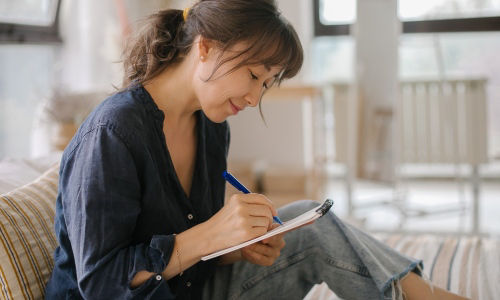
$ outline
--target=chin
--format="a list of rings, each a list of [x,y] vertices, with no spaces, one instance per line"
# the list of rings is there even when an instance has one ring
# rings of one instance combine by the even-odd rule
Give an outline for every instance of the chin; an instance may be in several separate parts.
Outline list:
[[[221,123],[227,120],[228,116],[227,116],[220,114],[212,114],[204,112],[206,117],[211,121],[215,123]]]

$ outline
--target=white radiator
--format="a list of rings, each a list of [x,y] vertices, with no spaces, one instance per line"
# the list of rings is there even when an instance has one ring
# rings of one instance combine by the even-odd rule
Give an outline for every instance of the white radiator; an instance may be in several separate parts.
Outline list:
[[[487,117],[485,87],[486,80],[451,80],[442,82],[438,81],[409,81],[401,83],[399,109],[400,116],[399,121],[400,163],[427,163],[470,164],[478,164],[487,162]]]
[[[395,111],[399,113],[397,120],[399,137],[397,138],[399,147],[398,151],[400,163],[447,164],[475,164],[486,163],[488,159],[487,126],[487,117],[486,80],[482,79],[467,79],[443,81],[432,80],[404,81],[400,83],[400,96]],[[344,163],[348,162],[348,154],[355,150],[354,146],[359,142],[358,137],[354,136],[357,132],[357,112],[349,111],[357,107],[351,105],[354,100],[353,86],[345,83],[334,83],[324,89],[324,102],[316,107],[316,118],[319,122],[316,127],[317,141],[322,141],[316,148],[316,161],[333,161]],[[335,140],[329,144],[334,144],[334,151],[326,149],[330,138]],[[333,129],[329,124],[333,118]]]

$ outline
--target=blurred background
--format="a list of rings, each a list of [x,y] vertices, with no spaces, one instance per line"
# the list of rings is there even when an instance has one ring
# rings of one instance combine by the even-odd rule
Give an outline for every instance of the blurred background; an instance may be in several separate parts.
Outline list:
[[[264,124],[257,110],[248,110],[229,120],[232,136],[229,162],[230,170],[253,191],[264,193],[279,206],[300,199],[311,198],[320,201],[329,196],[335,201],[334,210],[347,220],[372,231],[406,231],[500,235],[500,117],[500,0],[279,0],[281,13],[295,26],[304,46],[305,62],[301,73],[278,89],[270,90],[263,100]],[[37,162],[57,159],[81,122],[96,105],[122,84],[121,52],[126,38],[148,14],[164,8],[184,9],[194,1],[142,0],[0,0],[0,174],[19,184],[34,176],[29,170]],[[228,194],[236,192],[228,186]]]

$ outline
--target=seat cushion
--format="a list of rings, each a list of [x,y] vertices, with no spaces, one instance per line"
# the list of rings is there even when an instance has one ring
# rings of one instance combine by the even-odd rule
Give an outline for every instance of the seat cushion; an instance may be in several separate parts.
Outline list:
[[[434,285],[472,299],[496,299],[500,293],[500,286],[498,282],[500,278],[500,240],[494,237],[445,235],[423,234],[378,233],[373,235],[391,247],[408,256],[422,259],[424,263],[424,274]],[[339,299],[328,287],[325,283],[313,287],[304,300],[332,300]]]
[[[55,212],[55,203],[57,195],[59,165],[52,167],[32,182],[0,196],[0,299],[43,299],[45,286],[50,276],[53,265],[53,254],[57,244],[53,228]]]

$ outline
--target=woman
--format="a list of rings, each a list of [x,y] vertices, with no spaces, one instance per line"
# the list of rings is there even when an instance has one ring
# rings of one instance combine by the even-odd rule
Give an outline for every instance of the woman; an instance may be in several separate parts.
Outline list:
[[[401,296],[400,289],[410,299],[460,299],[437,288],[432,295],[430,286],[418,276],[421,262],[404,257],[356,229],[343,224],[332,212],[313,224],[287,234],[276,236],[213,260],[201,262],[200,257],[260,235],[277,226],[271,221],[278,213],[269,199],[259,194],[235,194],[224,204],[224,181],[221,175],[225,169],[229,142],[229,129],[225,120],[245,108],[258,106],[262,95],[269,87],[295,75],[303,64],[302,48],[293,27],[279,14],[272,0],[214,0],[197,2],[189,11],[165,10],[150,17],[148,24],[127,50],[125,58],[126,81],[123,90],[108,98],[88,117],[66,149],[61,162],[59,192],[56,209],[56,231],[60,245],[55,251],[55,267],[45,295],[49,299],[201,299],[301,299],[315,283],[325,281],[340,296],[347,299],[370,299]],[[315,202],[299,202],[279,210],[280,218],[287,219],[309,208]]]

